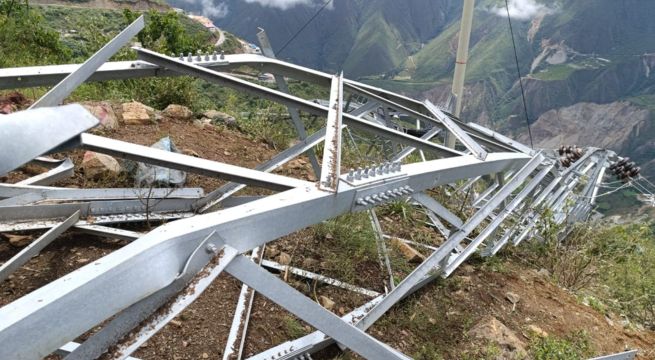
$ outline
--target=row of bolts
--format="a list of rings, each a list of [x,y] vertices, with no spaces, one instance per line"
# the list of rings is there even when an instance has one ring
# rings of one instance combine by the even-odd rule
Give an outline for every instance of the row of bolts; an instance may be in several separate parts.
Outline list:
[[[383,175],[402,171],[401,170],[401,163],[398,161],[394,162],[386,162],[382,164],[378,165],[373,164],[372,166],[364,168],[359,167],[357,170],[353,169],[350,169],[347,175],[346,179],[349,181],[366,179],[374,177],[379,175]]]
[[[406,186],[401,187],[376,194],[362,198],[358,198],[356,202],[359,206],[375,205],[395,198],[404,196],[408,196],[414,193],[414,190],[410,186],[406,185]]]
[[[225,56],[224,51],[221,51],[220,56],[216,50],[212,54],[208,53],[204,54],[204,61],[208,61],[224,60]],[[183,61],[194,62],[194,55],[190,52],[186,56],[182,53],[179,54],[179,60]],[[198,50],[196,56],[195,61],[203,61],[203,54],[201,50]]]

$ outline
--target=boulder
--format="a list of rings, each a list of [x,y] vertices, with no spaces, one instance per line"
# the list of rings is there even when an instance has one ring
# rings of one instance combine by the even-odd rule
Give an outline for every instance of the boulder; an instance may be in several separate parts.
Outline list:
[[[336,305],[334,301],[327,297],[328,296],[321,296],[319,297],[319,301],[320,303],[326,310],[331,311],[334,309],[335,305]]]
[[[470,330],[468,334],[473,338],[481,339],[496,345],[500,348],[500,353],[497,358],[500,359],[523,359],[527,355],[526,348],[526,344],[519,339],[515,333],[494,317],[490,316],[486,316]]]
[[[424,261],[425,257],[407,243],[397,238],[392,238],[391,241],[392,245],[401,252],[402,255],[411,263],[420,263]]]
[[[186,180],[186,172],[180,170],[167,168],[151,164],[142,163],[138,163],[136,167],[135,180],[137,187],[149,187],[159,185],[168,187],[171,186],[178,187],[183,186]],[[180,153],[170,137],[166,136],[154,144],[149,147],[175,153]]]
[[[163,110],[162,114],[169,118],[181,120],[188,120],[193,117],[193,113],[188,107],[174,104],[170,104]]]
[[[152,120],[151,116],[155,115],[154,114],[154,110],[150,107],[138,102],[131,102],[127,103],[122,103],[122,120],[124,124],[129,125],[146,125],[151,124]]]
[[[228,126],[232,126],[236,125],[236,118],[226,113],[215,110],[206,110],[201,114],[205,117],[210,119],[215,122],[220,123],[222,123]]]
[[[92,179],[99,179],[104,177],[120,175],[121,167],[118,161],[112,157],[104,154],[96,153],[88,150],[84,155],[82,162],[81,169],[83,170],[86,177]]]
[[[100,102],[85,102],[80,104],[83,106],[100,121],[100,128],[105,129],[115,129],[119,127],[118,118],[112,107],[110,103],[105,101]]]
[[[7,240],[12,246],[17,247],[22,247],[26,246],[32,242],[34,237],[27,235],[3,234],[1,234],[0,237],[1,237]]]

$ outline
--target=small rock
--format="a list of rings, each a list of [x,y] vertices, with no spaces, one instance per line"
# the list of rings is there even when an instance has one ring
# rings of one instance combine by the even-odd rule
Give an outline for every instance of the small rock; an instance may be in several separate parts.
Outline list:
[[[614,322],[606,313],[605,318],[605,319],[608,325],[613,326],[614,326]]]
[[[289,265],[291,262],[291,256],[288,254],[284,252],[281,252],[278,258],[278,263],[282,265]]]
[[[204,123],[200,120],[194,120],[193,123],[194,126],[200,129],[204,129],[206,125],[205,123]]]
[[[333,235],[331,233],[328,233],[325,235],[325,239],[330,240],[334,239]]]
[[[424,261],[425,257],[412,247],[408,244],[397,238],[392,238],[391,241],[392,245],[400,251],[407,260],[411,263],[420,263]]]
[[[182,322],[178,320],[171,320],[170,323],[171,324],[177,327],[181,327],[182,326]]]
[[[206,353],[203,353],[202,356],[203,359],[208,359],[209,357],[210,356]]]
[[[187,341],[182,341],[182,345],[183,347],[187,347],[189,346],[189,342]]]
[[[305,258],[302,263],[303,268],[306,269],[316,268],[318,267],[320,263],[318,260],[311,258]]]
[[[222,153],[226,156],[230,156],[232,154],[228,151],[226,150]]]
[[[103,154],[87,151],[83,157],[81,168],[87,178],[98,179],[108,176],[117,176],[121,171],[121,167],[117,160],[110,156]]]
[[[5,239],[13,246],[18,247],[22,247],[26,246],[31,243],[33,239],[30,235],[25,235],[3,234],[1,234],[0,237],[4,238]]]
[[[81,259],[77,259],[76,262],[81,264],[89,262],[89,259],[87,258],[79,258]]]
[[[543,338],[548,337],[548,333],[539,327],[535,325],[529,325],[527,329],[532,333],[533,333],[538,336]]]
[[[461,266],[462,271],[466,274],[471,274],[475,272],[475,268],[471,265],[467,264],[463,264],[465,265]]]
[[[519,295],[516,294],[512,292],[507,292],[505,295],[506,299],[510,301],[513,305],[514,304],[518,303],[520,299]]]
[[[188,107],[174,104],[170,104],[163,110],[162,114],[167,117],[175,119],[183,120],[187,120],[193,118],[193,113]]]
[[[526,358],[525,344],[516,335],[516,334],[495,318],[491,316],[485,316],[482,320],[475,325],[469,332],[469,336],[485,340],[495,344],[499,346],[501,353],[498,358],[505,359],[513,359]]]
[[[319,301],[322,306],[326,309],[330,311],[332,311],[335,306],[336,305],[334,301],[327,297],[322,295],[322,296],[319,297]]]
[[[547,269],[543,268],[542,268],[536,273],[539,275],[545,277],[550,277],[550,273]]]
[[[119,127],[118,118],[112,107],[110,103],[105,101],[100,102],[84,102],[80,104],[86,108],[86,109],[100,121],[100,127],[106,129],[115,129]]]
[[[182,149],[182,153],[186,155],[196,157],[200,157],[200,155],[195,151],[191,149],[185,148],[187,149]]]
[[[137,102],[131,102],[127,103],[122,103],[122,118],[123,122],[127,125],[146,125],[151,123],[151,115],[149,114],[154,114],[154,110],[151,108],[141,103]]]
[[[344,307],[339,307],[338,309],[338,313],[341,315],[345,315],[346,313],[346,311]]]

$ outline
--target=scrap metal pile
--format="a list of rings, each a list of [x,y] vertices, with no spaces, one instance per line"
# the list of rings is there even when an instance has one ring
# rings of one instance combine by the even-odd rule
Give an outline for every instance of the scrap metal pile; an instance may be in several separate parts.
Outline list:
[[[277,60],[263,31],[258,34],[264,55],[245,54],[172,57],[135,47],[140,61],[106,62],[111,56],[144,26],[142,17],[82,65],[68,65],[0,70],[2,88],[56,85],[28,110],[3,116],[0,122],[0,176],[30,162],[48,165],[52,170],[16,184],[0,184],[0,232],[50,229],[0,268],[0,279],[6,277],[69,228],[104,236],[130,240],[129,244],[0,308],[0,359],[38,359],[57,351],[68,359],[125,359],[195,300],[223,271],[244,283],[223,358],[240,358],[250,297],[253,289],[315,328],[316,332],[251,357],[255,359],[311,359],[311,354],[335,342],[369,359],[407,359],[408,357],[365,332],[394,305],[438,276],[448,276],[475,252],[491,257],[507,244],[517,245],[533,234],[545,209],[549,209],[558,223],[588,219],[605,171],[616,154],[604,149],[584,148],[564,167],[556,150],[535,150],[477,124],[462,122],[428,101],[421,102],[371,86]],[[168,152],[87,133],[98,121],[79,105],[58,106],[81,82],[184,74],[286,105],[301,141],[254,169]],[[398,284],[389,278],[384,295],[296,268],[293,272],[373,297],[371,301],[340,318],[254,262],[266,244],[291,233],[346,213],[368,211],[378,235],[376,239],[384,257],[385,239],[375,216],[376,207],[401,199],[421,206],[446,240]],[[146,209],[138,189],[76,189],[47,186],[73,171],[73,163],[42,157],[76,147],[139,162],[223,179],[231,182],[205,195],[199,188],[156,189],[147,196],[157,199],[156,205]],[[365,141],[384,150],[386,161],[363,168],[342,171],[344,141]],[[463,220],[425,191],[441,187],[451,193],[466,192],[473,187],[484,190],[466,201],[472,215]],[[285,76],[330,88],[330,98],[327,107],[289,94]],[[270,172],[302,154],[307,154],[320,180],[315,183]],[[277,91],[230,75],[228,71],[245,66],[275,75]],[[169,221],[145,234],[118,229],[115,224],[143,221],[147,217]],[[326,118],[324,129],[307,135],[298,111]],[[271,196],[241,197],[234,194],[247,185],[275,191]],[[80,344],[72,341],[101,324],[101,328]],[[456,148],[443,146],[445,135],[456,137]],[[323,145],[322,161],[317,160],[314,149]],[[269,261],[265,266],[274,268],[280,265]]]

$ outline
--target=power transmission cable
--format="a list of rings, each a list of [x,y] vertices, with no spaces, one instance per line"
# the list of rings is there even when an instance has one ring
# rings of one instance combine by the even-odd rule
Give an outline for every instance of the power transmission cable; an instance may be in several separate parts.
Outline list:
[[[332,2],[332,0],[327,0],[311,18],[302,26],[299,29],[281,48],[276,51],[276,55],[280,55],[286,48],[304,29]]]
[[[654,184],[645,177],[642,175],[640,175],[639,178],[639,180],[642,180],[649,184],[654,190],[655,188],[655,184]]]
[[[509,26],[515,59],[516,66],[521,93],[524,111],[530,140],[531,148],[534,149],[533,141],[528,114],[527,107],[522,79],[521,75],[520,68],[515,40],[513,30],[510,13],[509,9],[508,0],[505,0],[506,9],[508,18]]]

